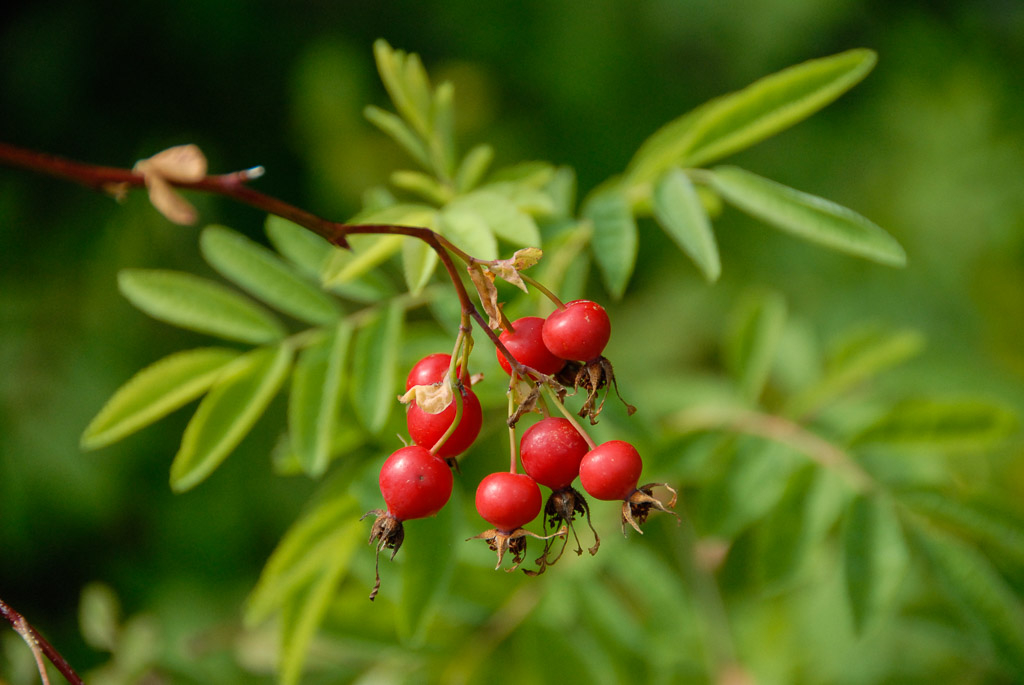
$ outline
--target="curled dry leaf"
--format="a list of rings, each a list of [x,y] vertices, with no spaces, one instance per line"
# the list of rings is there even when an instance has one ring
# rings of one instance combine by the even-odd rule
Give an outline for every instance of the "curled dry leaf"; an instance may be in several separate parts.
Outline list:
[[[516,251],[510,259],[493,261],[486,264],[486,270],[485,275],[492,280],[496,277],[501,278],[528,293],[527,287],[519,272],[536,264],[542,256],[542,252],[539,248],[527,247]]]
[[[194,207],[173,188],[171,182],[186,183],[201,181],[207,174],[207,160],[197,145],[189,144],[170,148],[136,163],[132,170],[144,177],[150,200],[154,207],[169,220],[177,224],[188,225],[194,224],[198,218],[198,214]]]
[[[493,281],[493,275],[488,273],[477,263],[473,263],[467,268],[478,293],[483,308],[488,317],[488,324],[491,329],[501,328],[502,316],[498,301],[498,293]]]
[[[453,399],[453,393],[450,384],[442,381],[438,383],[425,385],[417,385],[412,387],[403,395],[398,398],[404,405],[414,401],[427,414],[437,414],[445,410],[451,403]]]

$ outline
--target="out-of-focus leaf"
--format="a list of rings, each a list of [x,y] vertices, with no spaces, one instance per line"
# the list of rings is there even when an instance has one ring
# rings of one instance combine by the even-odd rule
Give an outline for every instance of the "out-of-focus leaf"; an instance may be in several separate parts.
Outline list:
[[[563,166],[557,168],[551,179],[545,187],[546,193],[551,197],[554,208],[553,214],[554,218],[566,219],[574,216],[576,199],[577,183],[575,171],[571,167]]]
[[[279,671],[279,682],[283,685],[296,685],[301,681],[304,667],[310,645],[334,597],[338,585],[347,572],[350,559],[364,529],[354,518],[338,528],[336,533],[329,538],[331,545],[323,547],[325,553],[317,574],[309,585],[299,590],[298,594],[282,607],[281,627],[281,651]]]
[[[541,242],[539,230],[533,218],[519,209],[507,198],[491,190],[485,188],[454,200],[446,210],[467,210],[481,217],[496,237],[517,246],[539,246]]]
[[[180,447],[171,466],[171,488],[177,492],[183,492],[197,485],[215,470],[248,433],[282,385],[291,367],[293,352],[291,345],[283,344],[273,348],[260,348],[245,354],[226,368],[208,394],[202,401],[185,429]]]
[[[422,137],[426,138],[429,131],[431,93],[426,73],[418,56],[394,49],[384,40],[378,38],[373,47],[376,64],[382,81],[391,99],[399,113],[411,124]]]
[[[346,361],[352,334],[352,325],[343,319],[326,339],[302,351],[293,372],[288,411],[288,423],[292,448],[299,459],[303,472],[312,477],[320,477],[328,466],[333,436],[338,420],[338,411]]]
[[[407,536],[401,550],[403,558],[401,570],[402,584],[401,596],[397,605],[397,629],[399,637],[407,648],[416,648],[422,645],[427,637],[431,622],[446,596],[456,564],[456,548],[453,542],[459,535],[462,508],[459,491],[457,487],[452,494],[452,498],[434,518],[415,523],[416,529]]]
[[[899,501],[932,520],[950,527],[980,544],[992,555],[997,554],[1011,560],[1018,565],[1024,566],[1024,517],[986,502],[963,502],[953,494],[933,491],[900,492]]]
[[[132,304],[156,319],[184,328],[231,340],[256,344],[271,342],[284,337],[285,329],[271,313],[247,298],[215,282],[186,273],[165,270],[125,269],[118,273],[118,285],[121,292]]]
[[[872,50],[854,49],[836,55],[804,62],[758,80],[741,90],[715,99],[667,124],[644,142],[630,163],[627,171],[630,184],[650,182],[671,166],[700,166],[755,144],[793,125],[830,103],[861,80],[871,69],[878,58]]]
[[[457,192],[466,193],[478,185],[492,162],[494,155],[494,149],[490,145],[481,144],[472,148],[464,157],[456,173],[454,181]]]
[[[450,240],[457,246],[472,256],[484,260],[492,260],[497,258],[498,253],[497,244],[491,227],[483,217],[474,210],[457,203],[452,203],[443,209],[440,216],[439,227],[440,233]]]
[[[999,445],[1017,430],[1018,422],[1015,413],[1006,407],[989,402],[976,400],[928,400],[903,401],[853,438],[853,444],[859,446],[881,446],[942,452],[981,451]]]
[[[945,593],[961,610],[975,633],[987,638],[1017,681],[1024,677],[1024,611],[1019,597],[992,566],[988,559],[975,548],[945,533],[916,525],[912,530],[914,542],[923,552],[928,562],[928,570],[939,582]]]
[[[709,282],[715,282],[720,274],[720,262],[718,250],[711,224],[693,184],[681,169],[673,167],[660,177],[655,184],[653,195],[653,210],[656,221],[677,244],[692,260]]]
[[[827,360],[825,373],[819,381],[793,396],[787,404],[785,413],[790,416],[801,416],[814,411],[834,399],[876,376],[883,371],[903,363],[917,355],[924,348],[925,338],[915,330],[881,331],[873,329],[864,329],[849,336]]]
[[[337,320],[339,311],[334,301],[322,291],[298,275],[270,250],[256,243],[233,230],[220,226],[209,226],[201,232],[200,247],[204,258],[223,276],[271,306],[302,321],[316,325],[327,325]]]
[[[806,564],[807,560],[840,516],[847,490],[841,479],[831,472],[813,465],[807,465],[799,469],[792,477],[783,496],[759,526],[757,540],[759,552],[756,557],[761,580],[770,592],[786,590]]]
[[[439,84],[434,90],[430,110],[432,129],[429,144],[429,149],[436,173],[446,179],[451,179],[455,172],[454,100],[454,85],[450,82],[446,81]]]
[[[363,425],[374,434],[382,430],[395,404],[398,388],[396,369],[405,313],[400,303],[392,300],[357,333],[354,351],[354,364],[351,388],[353,393],[353,409]]]
[[[318,235],[286,219],[273,215],[268,215],[265,224],[265,232],[273,247],[307,276],[319,278],[325,261],[336,248]]]
[[[407,170],[397,170],[390,175],[390,182],[397,188],[412,193],[427,201],[440,205],[448,201],[451,195],[451,189],[444,186],[434,177],[423,172]]]
[[[752,216],[798,237],[853,255],[891,266],[904,266],[906,262],[905,252],[898,242],[881,228],[860,214],[823,198],[802,192],[737,167],[723,166],[714,169],[710,175],[712,187],[729,203]]]
[[[80,630],[86,643],[94,649],[113,653],[117,646],[120,633],[121,609],[118,597],[108,585],[92,581],[82,591],[79,607],[79,620]]]
[[[240,352],[224,348],[201,348],[172,354],[141,370],[119,388],[85,429],[80,442],[83,449],[91,450],[113,443],[167,415],[206,392],[228,364],[239,356]]]
[[[590,221],[593,230],[591,245],[595,260],[599,267],[606,287],[615,298],[621,297],[627,286],[636,262],[638,247],[638,231],[626,197],[621,187],[617,185],[610,185],[596,191],[585,203],[582,212],[584,217]]]
[[[488,180],[488,185],[497,185],[517,186],[536,189],[546,184],[552,177],[554,173],[554,168],[549,162],[536,160],[521,162],[500,168],[494,172]]]
[[[439,260],[437,252],[424,242],[417,240],[406,240],[402,246],[402,254],[403,270],[409,293],[413,295],[419,294],[428,283],[435,270]]]
[[[332,288],[339,284],[351,282],[390,258],[400,250],[404,240],[410,239],[397,235],[381,235],[362,239],[355,236],[349,240],[353,245],[353,251],[336,250],[325,263],[321,277],[324,287]]]
[[[388,136],[402,148],[417,162],[425,168],[430,169],[430,160],[425,144],[401,118],[383,109],[371,105],[364,108],[364,115],[366,119]]]
[[[901,528],[890,501],[881,495],[870,493],[857,496],[851,503],[845,515],[843,534],[845,585],[855,630],[859,633],[880,616],[892,612],[892,605],[907,568],[909,556]]]
[[[785,300],[776,292],[760,292],[747,295],[736,308],[730,329],[724,342],[724,361],[746,400],[755,401],[761,395],[769,374],[786,319],[787,311]]]

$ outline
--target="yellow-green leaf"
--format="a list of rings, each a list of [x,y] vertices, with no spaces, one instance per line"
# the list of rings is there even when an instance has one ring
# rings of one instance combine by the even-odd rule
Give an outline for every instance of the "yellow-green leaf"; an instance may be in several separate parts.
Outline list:
[[[583,216],[590,221],[592,229],[591,247],[605,284],[611,294],[617,298],[622,296],[633,272],[638,252],[638,231],[626,197],[621,187],[613,184],[597,190],[583,206]]]
[[[656,221],[698,267],[709,282],[715,282],[720,274],[720,259],[711,223],[696,190],[687,175],[679,168],[673,167],[659,178],[655,185],[653,196],[653,210]]]
[[[872,493],[855,497],[846,513],[843,531],[844,575],[847,594],[856,631],[861,633],[867,625],[881,615],[894,612],[893,602],[908,565],[909,557],[902,531],[891,502],[880,495]]]
[[[367,323],[357,334],[354,351],[353,379],[351,384],[353,409],[363,425],[374,434],[380,432],[386,424],[392,409],[397,403],[398,388],[397,364],[405,313],[401,303],[392,300]]]

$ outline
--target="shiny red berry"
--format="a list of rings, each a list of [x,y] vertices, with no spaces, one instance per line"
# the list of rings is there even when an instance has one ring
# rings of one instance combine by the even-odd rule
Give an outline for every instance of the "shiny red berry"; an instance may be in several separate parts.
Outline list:
[[[630,443],[619,440],[612,440],[599,445],[584,456],[580,464],[580,483],[587,493],[600,500],[624,500],[630,497],[637,487],[642,468],[642,461],[638,452]]]
[[[512,323],[513,332],[503,331],[498,337],[518,362],[539,372],[548,375],[556,374],[566,364],[564,359],[553,354],[545,345],[542,338],[542,331],[545,321],[542,317],[530,317],[519,318]],[[497,351],[497,356],[499,363],[506,373],[511,374],[511,366],[501,351]]]
[[[479,485],[476,492],[475,502],[478,513],[498,530],[508,533],[517,529],[530,522],[539,514],[542,504],[541,492],[536,482],[526,474],[514,474],[507,472],[497,472],[486,476]]]
[[[567,303],[563,309],[558,309],[548,316],[543,326],[542,337],[545,346],[555,355],[567,360],[590,361],[600,357],[610,337],[610,319],[602,306],[589,300],[576,300]]]
[[[380,471],[379,484],[389,514],[399,521],[417,519],[434,515],[448,502],[453,486],[453,476],[447,464],[423,447],[414,445],[401,448],[388,457]]]
[[[429,385],[441,381],[450,367],[451,355],[443,353],[435,353],[426,356],[417,362],[412,368],[407,376],[405,389],[408,390],[417,385]],[[468,374],[462,374],[459,366],[462,383],[469,384]]]
[[[479,434],[482,424],[482,410],[478,399],[472,390],[464,387],[461,391],[462,411],[458,426],[436,453],[438,457],[444,458],[457,456],[469,448]],[[436,414],[431,414],[423,410],[415,403],[411,403],[407,412],[407,427],[414,443],[430,450],[444,434],[455,419],[457,408],[454,400],[444,410]]]
[[[521,438],[520,453],[523,468],[535,481],[554,490],[558,490],[568,487],[579,474],[580,462],[589,449],[589,445],[577,429],[569,420],[559,417],[552,417],[543,419],[526,430]]]

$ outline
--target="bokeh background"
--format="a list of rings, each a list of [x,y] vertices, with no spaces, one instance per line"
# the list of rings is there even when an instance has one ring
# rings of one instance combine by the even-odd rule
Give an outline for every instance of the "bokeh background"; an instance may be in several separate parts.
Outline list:
[[[767,286],[785,295],[791,313],[824,339],[861,321],[918,329],[929,339],[926,352],[891,381],[907,387],[993,397],[1024,410],[1024,99],[1019,80],[1024,57],[1024,4],[1016,2],[880,2],[796,0],[593,0],[517,2],[324,2],[43,0],[0,7],[0,139],[99,164],[125,166],[175,143],[199,143],[217,172],[265,165],[259,189],[339,220],[356,213],[362,192],[406,160],[360,114],[365,103],[387,104],[372,63],[373,39],[421,54],[433,78],[454,81],[460,140],[493,143],[499,164],[540,158],[576,167],[581,191],[622,170],[637,145],[660,125],[703,101],[794,63],[863,45],[879,52],[879,64],[866,81],[817,116],[733,159],[747,169],[854,208],[889,230],[908,249],[909,267],[895,271],[795,241],[728,210],[716,224],[723,257],[723,281],[710,287],[657,230],[645,231],[636,275],[621,305],[612,305],[617,329],[611,349],[624,379],[665,372],[699,375],[718,366],[716,345],[732,302],[750,286]],[[272,475],[269,457],[281,411],[264,421],[213,479],[183,496],[170,493],[166,475],[188,412],[177,414],[116,446],[85,455],[77,445],[81,431],[112,391],[141,366],[200,339],[145,318],[118,295],[114,274],[123,267],[169,267],[209,274],[196,249],[196,230],[170,225],[136,195],[123,204],[61,182],[0,168],[0,596],[30,617],[85,671],[105,658],[82,643],[76,620],[79,593],[96,579],[113,586],[128,612],[153,614],[167,639],[229,675],[239,607],[271,549],[318,484]],[[258,238],[263,217],[220,200],[195,197],[204,217]],[[994,472],[1011,493],[1024,494],[1024,468],[1007,459]],[[815,682],[822,672],[808,666],[801,682]],[[654,321],[659,335],[629,336],[624,332],[649,330]]]

